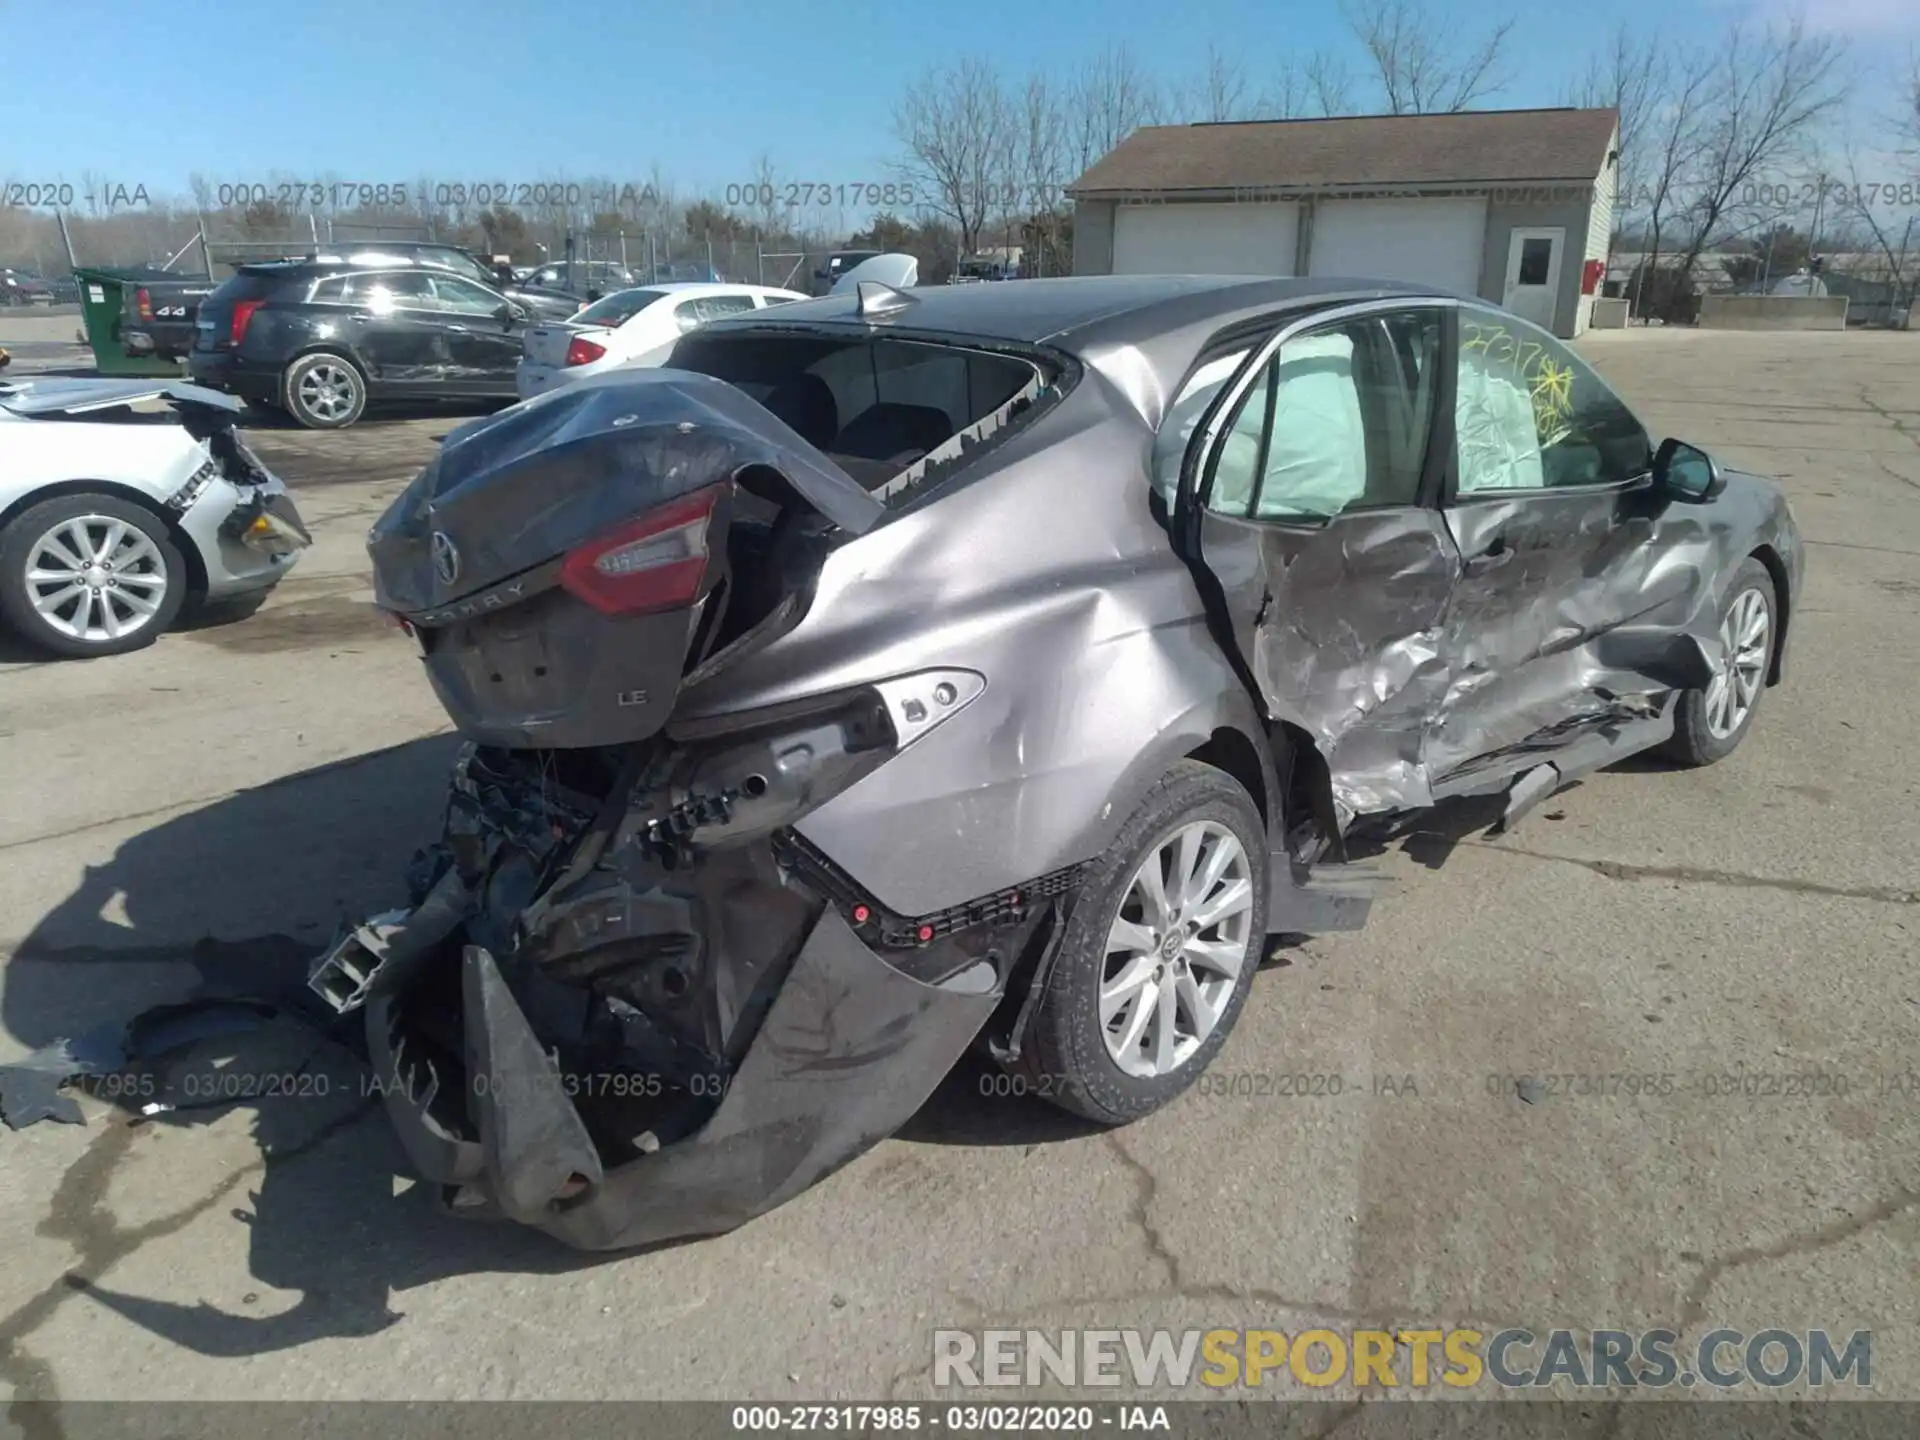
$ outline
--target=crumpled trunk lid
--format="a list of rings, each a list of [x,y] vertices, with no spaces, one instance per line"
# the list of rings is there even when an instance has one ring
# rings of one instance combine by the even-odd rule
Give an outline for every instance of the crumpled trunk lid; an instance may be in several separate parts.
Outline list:
[[[628,743],[647,738],[666,723],[683,674],[720,630],[710,605],[731,603],[727,530],[743,506],[730,500],[744,470],[774,471],[773,492],[845,532],[862,533],[884,513],[881,504],[756,402],[727,382],[684,371],[645,369],[596,375],[451,434],[434,459],[377,523],[368,539],[379,605],[404,617],[420,640],[430,678],[456,725],[483,744],[572,747]],[[694,600],[683,608],[630,615],[606,615],[561,586],[566,554],[682,497],[718,484],[729,493],[705,539],[709,571]]]

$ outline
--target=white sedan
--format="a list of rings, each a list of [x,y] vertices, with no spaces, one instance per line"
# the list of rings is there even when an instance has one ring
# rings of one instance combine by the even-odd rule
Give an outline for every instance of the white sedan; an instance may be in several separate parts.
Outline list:
[[[603,297],[565,321],[534,325],[524,333],[522,358],[516,369],[517,395],[524,401],[575,379],[641,359],[708,321],[765,307],[810,298],[799,292],[755,285],[687,282],[626,289]]]
[[[229,396],[176,381],[25,377],[0,386],[0,622],[44,651],[92,658],[146,646],[171,625],[183,607],[238,605],[263,595],[278,583],[312,541],[283,482],[263,465],[234,428],[241,404]]]

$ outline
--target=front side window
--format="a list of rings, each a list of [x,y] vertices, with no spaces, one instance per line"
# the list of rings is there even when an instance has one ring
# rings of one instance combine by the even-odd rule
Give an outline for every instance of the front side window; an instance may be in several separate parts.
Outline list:
[[[370,309],[377,314],[388,313],[396,309],[430,309],[438,308],[427,275],[418,271],[400,271],[356,275],[349,278],[346,297],[350,302]]]
[[[430,282],[438,306],[446,311],[475,316],[496,314],[502,302],[496,295],[472,283],[448,274],[432,276]]]
[[[1619,483],[1644,474],[1651,464],[1651,444],[1645,429],[1626,406],[1579,357],[1544,331],[1514,317],[1465,308],[1461,311],[1455,411],[1459,494]]]

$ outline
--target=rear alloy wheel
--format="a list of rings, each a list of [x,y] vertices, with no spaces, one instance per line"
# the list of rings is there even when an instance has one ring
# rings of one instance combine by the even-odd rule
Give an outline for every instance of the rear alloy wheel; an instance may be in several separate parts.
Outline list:
[[[1223,1045],[1248,993],[1264,941],[1268,863],[1262,820],[1245,790],[1221,770],[1184,760],[1148,793],[1077,898],[1045,995],[1033,1015],[1017,1068],[1033,1091],[1101,1124],[1124,1124],[1159,1108],[1188,1087]]]
[[[327,429],[345,428],[359,419],[366,405],[366,385],[359,371],[350,360],[329,352],[318,352],[297,358],[285,371],[282,387],[286,410],[306,428]]]
[[[174,621],[186,593],[186,568],[161,519],[135,505],[109,496],[84,494],[58,497],[27,510],[0,537],[0,614],[29,641],[61,655],[85,657],[122,653],[148,645]]]
[[[1771,576],[1759,561],[1748,558],[1735,573],[1720,625],[1722,659],[1707,687],[1683,692],[1676,708],[1674,734],[1665,747],[1665,754],[1686,766],[1704,766],[1724,758],[1737,747],[1752,724],[1764,691],[1776,636],[1777,601]]]

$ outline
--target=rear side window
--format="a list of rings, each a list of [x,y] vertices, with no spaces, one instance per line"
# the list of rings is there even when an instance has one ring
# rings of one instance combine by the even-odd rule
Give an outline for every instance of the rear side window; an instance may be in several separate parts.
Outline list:
[[[1252,353],[1251,344],[1229,350],[1204,362],[1189,378],[1166,413],[1156,437],[1152,458],[1153,487],[1171,513],[1175,501],[1182,463],[1200,419]]]
[[[922,340],[802,337],[754,329],[731,329],[719,332],[697,330],[675,345],[666,363],[733,382],[890,506],[903,505],[938,486],[949,472],[949,442],[972,427],[981,439],[1026,414],[1049,378],[1033,360]]]
[[[755,308],[753,297],[745,295],[720,295],[716,296],[700,296],[681,302],[675,309],[676,321],[683,332],[690,330],[701,324],[730,315],[748,312]]]
[[[212,291],[205,303],[225,303],[242,300],[263,298],[278,290],[282,282],[281,276],[252,274],[242,271],[228,278]]]
[[[1239,402],[1213,453],[1208,508],[1224,515],[1262,520],[1323,520],[1351,510],[1411,505],[1416,502],[1432,419],[1434,358],[1440,349],[1438,312],[1410,312],[1402,317],[1368,317],[1290,337],[1262,367],[1255,381]]]

